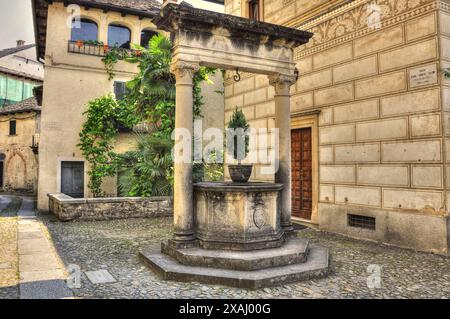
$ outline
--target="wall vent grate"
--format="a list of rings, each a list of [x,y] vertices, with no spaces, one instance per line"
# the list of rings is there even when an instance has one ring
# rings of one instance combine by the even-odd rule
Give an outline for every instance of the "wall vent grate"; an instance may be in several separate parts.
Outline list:
[[[348,226],[353,227],[366,229],[371,230],[376,230],[376,218],[372,217],[348,214]]]

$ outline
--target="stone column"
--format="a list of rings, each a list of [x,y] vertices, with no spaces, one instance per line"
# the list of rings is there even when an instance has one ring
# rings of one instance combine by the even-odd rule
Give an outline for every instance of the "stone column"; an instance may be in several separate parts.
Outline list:
[[[193,220],[194,220],[192,171],[193,169],[192,154],[193,114],[193,76],[199,69],[200,65],[178,61],[172,65],[171,72],[176,76],[176,100],[175,123],[175,129],[180,131],[183,135],[183,139],[188,137],[189,141],[189,148],[183,150],[190,153],[189,157],[181,151],[174,151],[174,236],[172,242],[183,245],[195,240]],[[177,140],[174,142],[180,141],[180,137],[177,133]]]
[[[275,75],[269,76],[270,85],[274,86],[275,90],[275,126],[279,131],[279,168],[275,176],[276,183],[284,184],[284,188],[281,194],[281,225],[285,232],[288,233],[292,232],[293,228],[291,217],[292,208],[291,195],[291,128],[290,105],[290,88],[296,81],[295,76],[277,74]]]

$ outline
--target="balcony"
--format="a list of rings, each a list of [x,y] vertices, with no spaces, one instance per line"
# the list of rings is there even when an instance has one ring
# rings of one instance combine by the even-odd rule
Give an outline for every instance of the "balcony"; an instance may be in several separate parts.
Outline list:
[[[92,41],[68,41],[68,52],[71,53],[87,55],[101,57],[106,57],[109,52],[113,51],[118,54],[119,59],[124,59],[124,58],[132,56],[134,51],[130,49],[121,48],[115,47],[110,47],[102,42]]]
[[[34,134],[32,137],[32,145],[29,147],[32,149],[33,153],[37,155],[39,152],[39,146],[40,138],[40,134]]]

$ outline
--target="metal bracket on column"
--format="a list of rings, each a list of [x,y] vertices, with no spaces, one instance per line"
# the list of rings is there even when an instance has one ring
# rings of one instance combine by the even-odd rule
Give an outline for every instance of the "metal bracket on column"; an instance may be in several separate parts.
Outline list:
[[[233,78],[235,82],[239,82],[241,80],[241,76],[239,72],[239,70],[240,69],[236,68],[236,73],[233,77]]]

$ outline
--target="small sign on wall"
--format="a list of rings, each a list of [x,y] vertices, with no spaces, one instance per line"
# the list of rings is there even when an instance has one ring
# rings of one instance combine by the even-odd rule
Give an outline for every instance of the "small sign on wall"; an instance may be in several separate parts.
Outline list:
[[[414,88],[431,85],[438,83],[438,72],[436,63],[431,65],[423,66],[416,68],[410,70],[409,75],[409,82],[410,88]]]

